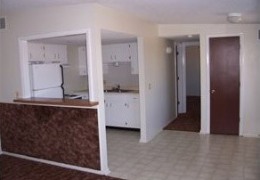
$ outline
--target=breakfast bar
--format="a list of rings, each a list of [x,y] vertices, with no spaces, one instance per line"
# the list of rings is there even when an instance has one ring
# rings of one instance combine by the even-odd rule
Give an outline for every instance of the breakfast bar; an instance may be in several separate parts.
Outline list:
[[[97,170],[101,170],[100,161],[100,154],[97,109],[98,102],[91,102],[87,100],[44,98],[29,98],[27,99],[18,99],[14,100],[14,103],[0,103],[0,126],[2,149],[3,152],[26,156],[75,166]]]

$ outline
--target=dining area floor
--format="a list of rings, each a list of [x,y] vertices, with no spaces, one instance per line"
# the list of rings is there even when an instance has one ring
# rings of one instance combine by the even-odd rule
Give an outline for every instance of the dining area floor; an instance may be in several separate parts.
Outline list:
[[[165,130],[163,131],[151,141],[147,143],[139,143],[140,132],[135,131],[112,129],[107,129],[108,151],[108,164],[111,172],[109,176],[125,179],[140,180],[228,180],[260,180],[260,139],[235,136],[217,135],[204,135],[192,132]]]

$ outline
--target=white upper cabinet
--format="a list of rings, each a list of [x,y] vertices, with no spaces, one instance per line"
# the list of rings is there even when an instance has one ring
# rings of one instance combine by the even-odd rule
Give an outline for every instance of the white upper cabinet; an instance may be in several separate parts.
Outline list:
[[[56,48],[57,60],[62,64],[68,64],[67,50],[67,46],[65,45],[60,45],[56,46]]]
[[[44,44],[40,43],[28,43],[29,61],[40,61],[48,63],[49,62],[59,62],[62,64],[67,64],[68,60],[67,59],[67,46],[65,45]]]
[[[138,60],[138,48],[137,43],[131,43],[127,44],[129,45],[129,58],[131,62],[131,74],[137,74],[139,73]]]
[[[29,57],[29,61],[44,61],[45,59],[45,55],[44,48],[42,44],[30,43],[28,43]]]
[[[130,62],[129,53],[129,47],[128,43],[121,43],[119,44],[115,44],[103,45],[102,48],[102,53],[103,63],[123,62]]]
[[[78,52],[79,68],[79,74],[83,76],[88,74],[87,67],[87,55],[86,48],[84,47],[80,47],[78,48]]]
[[[44,43],[43,48],[45,60],[47,62],[58,61],[57,59],[57,55],[56,51],[57,51],[56,45],[51,45],[53,44],[45,45]]]
[[[137,43],[135,42],[131,43],[125,43],[113,44],[103,45],[102,48],[102,53],[103,63],[107,63],[122,62],[131,62],[131,74],[137,74],[139,73],[138,62],[138,50]]]

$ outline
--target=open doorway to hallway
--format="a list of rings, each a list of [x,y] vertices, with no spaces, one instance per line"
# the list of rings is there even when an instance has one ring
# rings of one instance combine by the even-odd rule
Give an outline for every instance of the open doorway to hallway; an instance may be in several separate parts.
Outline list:
[[[175,57],[174,62],[175,60],[176,82],[176,88],[175,86],[177,99],[176,105],[177,109],[177,117],[170,123],[164,129],[170,130],[189,131],[196,132],[200,132],[201,117],[200,119],[201,105],[200,101],[201,97],[200,90],[201,89],[200,76],[200,52],[199,35],[191,35],[193,36],[187,35],[189,36],[174,37],[173,41],[175,49]]]

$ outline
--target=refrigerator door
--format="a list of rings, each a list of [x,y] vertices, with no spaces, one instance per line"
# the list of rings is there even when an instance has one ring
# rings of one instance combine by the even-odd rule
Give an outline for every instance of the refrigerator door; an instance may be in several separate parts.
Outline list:
[[[38,90],[51,88],[55,87],[58,87],[62,85],[62,73],[61,69],[60,64],[56,63],[51,63],[53,64],[32,64],[31,67],[32,86],[33,91]]]
[[[63,91],[61,87],[55,87],[57,88],[52,88],[40,90],[33,91],[33,97],[49,98],[63,98]]]

